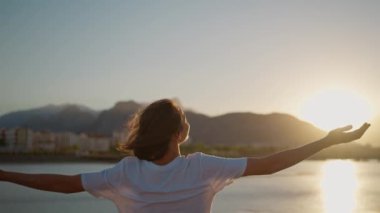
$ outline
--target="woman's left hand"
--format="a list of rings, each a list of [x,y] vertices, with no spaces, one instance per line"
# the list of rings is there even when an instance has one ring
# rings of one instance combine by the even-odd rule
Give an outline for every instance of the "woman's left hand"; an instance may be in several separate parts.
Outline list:
[[[361,127],[353,131],[347,132],[348,130],[352,129],[352,125],[350,125],[332,130],[328,134],[324,139],[327,141],[331,142],[333,144],[347,143],[358,139],[362,137],[362,136],[370,126],[370,124],[368,123],[364,123]]]

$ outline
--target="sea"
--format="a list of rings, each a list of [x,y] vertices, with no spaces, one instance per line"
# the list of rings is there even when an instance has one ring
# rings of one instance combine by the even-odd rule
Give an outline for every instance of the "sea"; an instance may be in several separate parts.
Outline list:
[[[296,213],[374,213],[380,212],[380,161],[374,160],[364,161],[342,160],[326,160],[322,161],[308,160],[272,175],[254,176],[239,178],[219,192],[213,202],[212,212],[229,213],[269,212]],[[9,213],[52,213],[89,212],[94,213],[117,212],[116,207],[109,201],[95,198],[85,192],[68,195],[64,194],[40,191],[0,181],[0,212]],[[30,173],[47,173],[74,174],[97,171],[111,167],[112,163],[71,163],[0,163],[0,169]]]

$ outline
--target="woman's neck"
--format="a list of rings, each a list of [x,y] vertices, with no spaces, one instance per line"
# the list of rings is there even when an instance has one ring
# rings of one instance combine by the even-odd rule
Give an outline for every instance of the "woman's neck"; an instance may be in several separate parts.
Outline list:
[[[179,156],[181,156],[179,145],[178,143],[171,143],[171,144],[166,154],[161,158],[157,160],[156,160],[152,162],[158,165],[165,165],[169,163]]]

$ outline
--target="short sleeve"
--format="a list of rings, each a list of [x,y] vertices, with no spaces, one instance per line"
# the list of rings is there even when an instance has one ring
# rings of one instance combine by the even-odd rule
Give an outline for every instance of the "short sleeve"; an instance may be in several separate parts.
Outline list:
[[[117,185],[120,185],[123,178],[124,165],[121,161],[115,165],[115,166],[98,172],[86,173],[81,174],[81,180],[83,188],[88,192],[94,196],[103,198],[110,199],[117,193]]]
[[[247,158],[227,158],[214,156],[201,153],[201,162],[203,178],[207,179],[210,183],[216,192],[220,191],[227,185],[232,184],[233,180],[242,176],[246,168],[247,162]]]

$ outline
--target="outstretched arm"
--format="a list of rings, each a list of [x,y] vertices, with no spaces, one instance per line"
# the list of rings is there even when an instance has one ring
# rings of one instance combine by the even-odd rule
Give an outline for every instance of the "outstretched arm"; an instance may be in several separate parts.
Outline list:
[[[348,126],[336,129],[329,132],[327,136],[319,140],[294,149],[287,150],[264,157],[260,158],[248,158],[247,162],[247,166],[243,176],[252,175],[259,175],[272,174],[292,166],[316,153],[317,152],[323,149],[336,144],[346,143],[360,138],[365,132],[369,128],[370,124],[365,123],[359,129],[349,132],[345,132],[352,128],[352,126]]]
[[[80,192],[84,191],[81,181],[80,175],[66,175],[44,174],[28,174],[13,172],[9,172],[0,170],[0,181],[5,181],[10,182],[32,188],[47,191],[65,193],[73,193]]]

